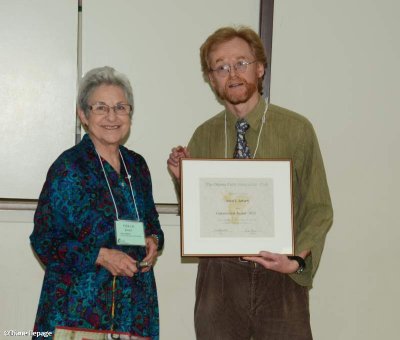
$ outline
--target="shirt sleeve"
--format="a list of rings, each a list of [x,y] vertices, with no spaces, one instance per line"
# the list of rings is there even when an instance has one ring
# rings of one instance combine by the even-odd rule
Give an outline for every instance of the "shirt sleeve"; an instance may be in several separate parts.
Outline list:
[[[333,222],[333,211],[324,167],[322,157],[315,132],[311,124],[305,124],[302,139],[296,153],[297,165],[295,165],[294,173],[298,184],[297,196],[298,204],[297,217],[296,219],[297,223],[295,235],[296,245],[295,243],[296,253],[306,250],[311,250],[311,254],[307,259],[307,270],[312,277],[314,276],[319,264],[327,233]]]
[[[164,234],[161,228],[159,221],[159,215],[156,209],[153,197],[152,188],[152,184],[150,172],[146,162],[143,157],[141,157],[140,168],[140,177],[141,177],[144,200],[145,216],[144,214],[145,230],[145,235],[148,236],[152,235],[156,235],[158,239],[158,250],[162,250],[164,243]]]
[[[71,169],[67,170],[65,166],[59,167],[53,165],[49,171],[39,199],[34,218],[34,229],[30,237],[31,244],[38,257],[45,266],[54,271],[61,272],[80,272],[95,271],[95,265],[100,247],[97,246],[95,238],[91,233],[92,223],[87,218],[85,224],[79,225],[75,220],[74,216],[81,214],[85,205],[84,201],[80,202],[79,199],[85,196],[79,183],[79,177],[75,170]]]
[[[192,158],[207,158],[207,155],[204,154],[206,153],[202,151],[207,144],[207,136],[202,132],[201,127],[198,127],[193,134],[188,144],[188,150]],[[203,143],[201,143],[201,140],[203,140]]]

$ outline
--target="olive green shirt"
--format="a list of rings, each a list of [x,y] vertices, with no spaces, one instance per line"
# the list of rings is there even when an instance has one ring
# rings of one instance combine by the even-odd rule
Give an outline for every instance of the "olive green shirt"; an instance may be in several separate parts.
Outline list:
[[[323,162],[315,132],[310,122],[303,116],[275,105],[269,104],[264,124],[262,123],[266,102],[261,98],[258,104],[245,118],[250,126],[246,133],[246,139],[250,149],[251,157],[256,149],[257,141],[261,128],[262,128],[257,151],[255,158],[278,158],[291,159],[293,167],[292,175],[293,197],[293,209],[295,252],[297,254],[304,250],[311,250],[311,255],[306,258],[306,270],[300,274],[289,274],[298,284],[312,288],[312,280],[318,267],[325,241],[325,237],[333,221],[333,212]],[[225,147],[227,151],[227,158],[233,158],[236,141],[236,130],[235,125],[238,118],[231,112],[224,110],[198,127],[191,138],[188,148],[192,158],[225,158]],[[225,115],[226,117],[226,137],[225,134]]]

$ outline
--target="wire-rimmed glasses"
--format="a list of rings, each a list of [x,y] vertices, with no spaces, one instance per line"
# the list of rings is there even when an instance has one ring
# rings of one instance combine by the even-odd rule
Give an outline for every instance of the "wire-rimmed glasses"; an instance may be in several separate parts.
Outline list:
[[[130,114],[132,110],[132,105],[128,104],[121,103],[111,107],[111,106],[108,105],[103,103],[97,103],[89,106],[89,109],[96,115],[101,116],[105,116],[109,114],[111,110],[112,109],[116,115],[121,116],[126,116]]]
[[[222,77],[226,77],[231,72],[232,68],[238,73],[242,73],[246,72],[247,68],[247,66],[257,62],[257,60],[250,62],[242,60],[232,65],[228,64],[226,64],[220,65],[215,68],[214,69],[210,68],[210,71],[215,72],[218,76]]]

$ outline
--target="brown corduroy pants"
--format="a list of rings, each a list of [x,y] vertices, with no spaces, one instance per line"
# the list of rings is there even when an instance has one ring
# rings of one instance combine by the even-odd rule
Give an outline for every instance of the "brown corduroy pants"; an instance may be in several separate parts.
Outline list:
[[[309,311],[309,303],[308,288],[298,285],[287,275],[268,270],[263,267],[252,262],[242,262],[237,258],[201,258],[199,264],[196,287],[195,322],[196,340],[312,340]]]

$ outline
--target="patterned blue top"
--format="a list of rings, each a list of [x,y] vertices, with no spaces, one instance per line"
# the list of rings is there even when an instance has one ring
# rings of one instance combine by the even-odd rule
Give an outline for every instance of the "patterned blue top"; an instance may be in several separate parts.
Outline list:
[[[115,294],[115,315],[113,321],[111,317],[113,275],[108,270],[95,264],[101,247],[121,250],[138,260],[142,260],[146,254],[145,248],[137,246],[117,246],[115,242],[114,223],[116,217],[114,205],[95,149],[90,137],[86,134],[80,143],[61,154],[49,169],[39,200],[34,219],[34,230],[30,237],[32,246],[41,261],[46,267],[44,280],[35,323],[35,331],[54,331],[55,326],[61,326],[105,330],[110,330],[113,325],[114,330],[158,339],[159,331],[159,313],[155,280],[153,270],[146,273],[136,273],[133,278],[117,276]],[[160,226],[152,195],[152,185],[148,167],[142,156],[121,146],[120,150],[132,179],[133,190],[140,218],[144,223],[146,236],[153,234],[159,237],[159,250],[163,246],[164,236]],[[103,163],[116,203],[120,219],[137,219],[129,184],[126,179],[125,170],[122,166],[120,175],[104,159]]]

